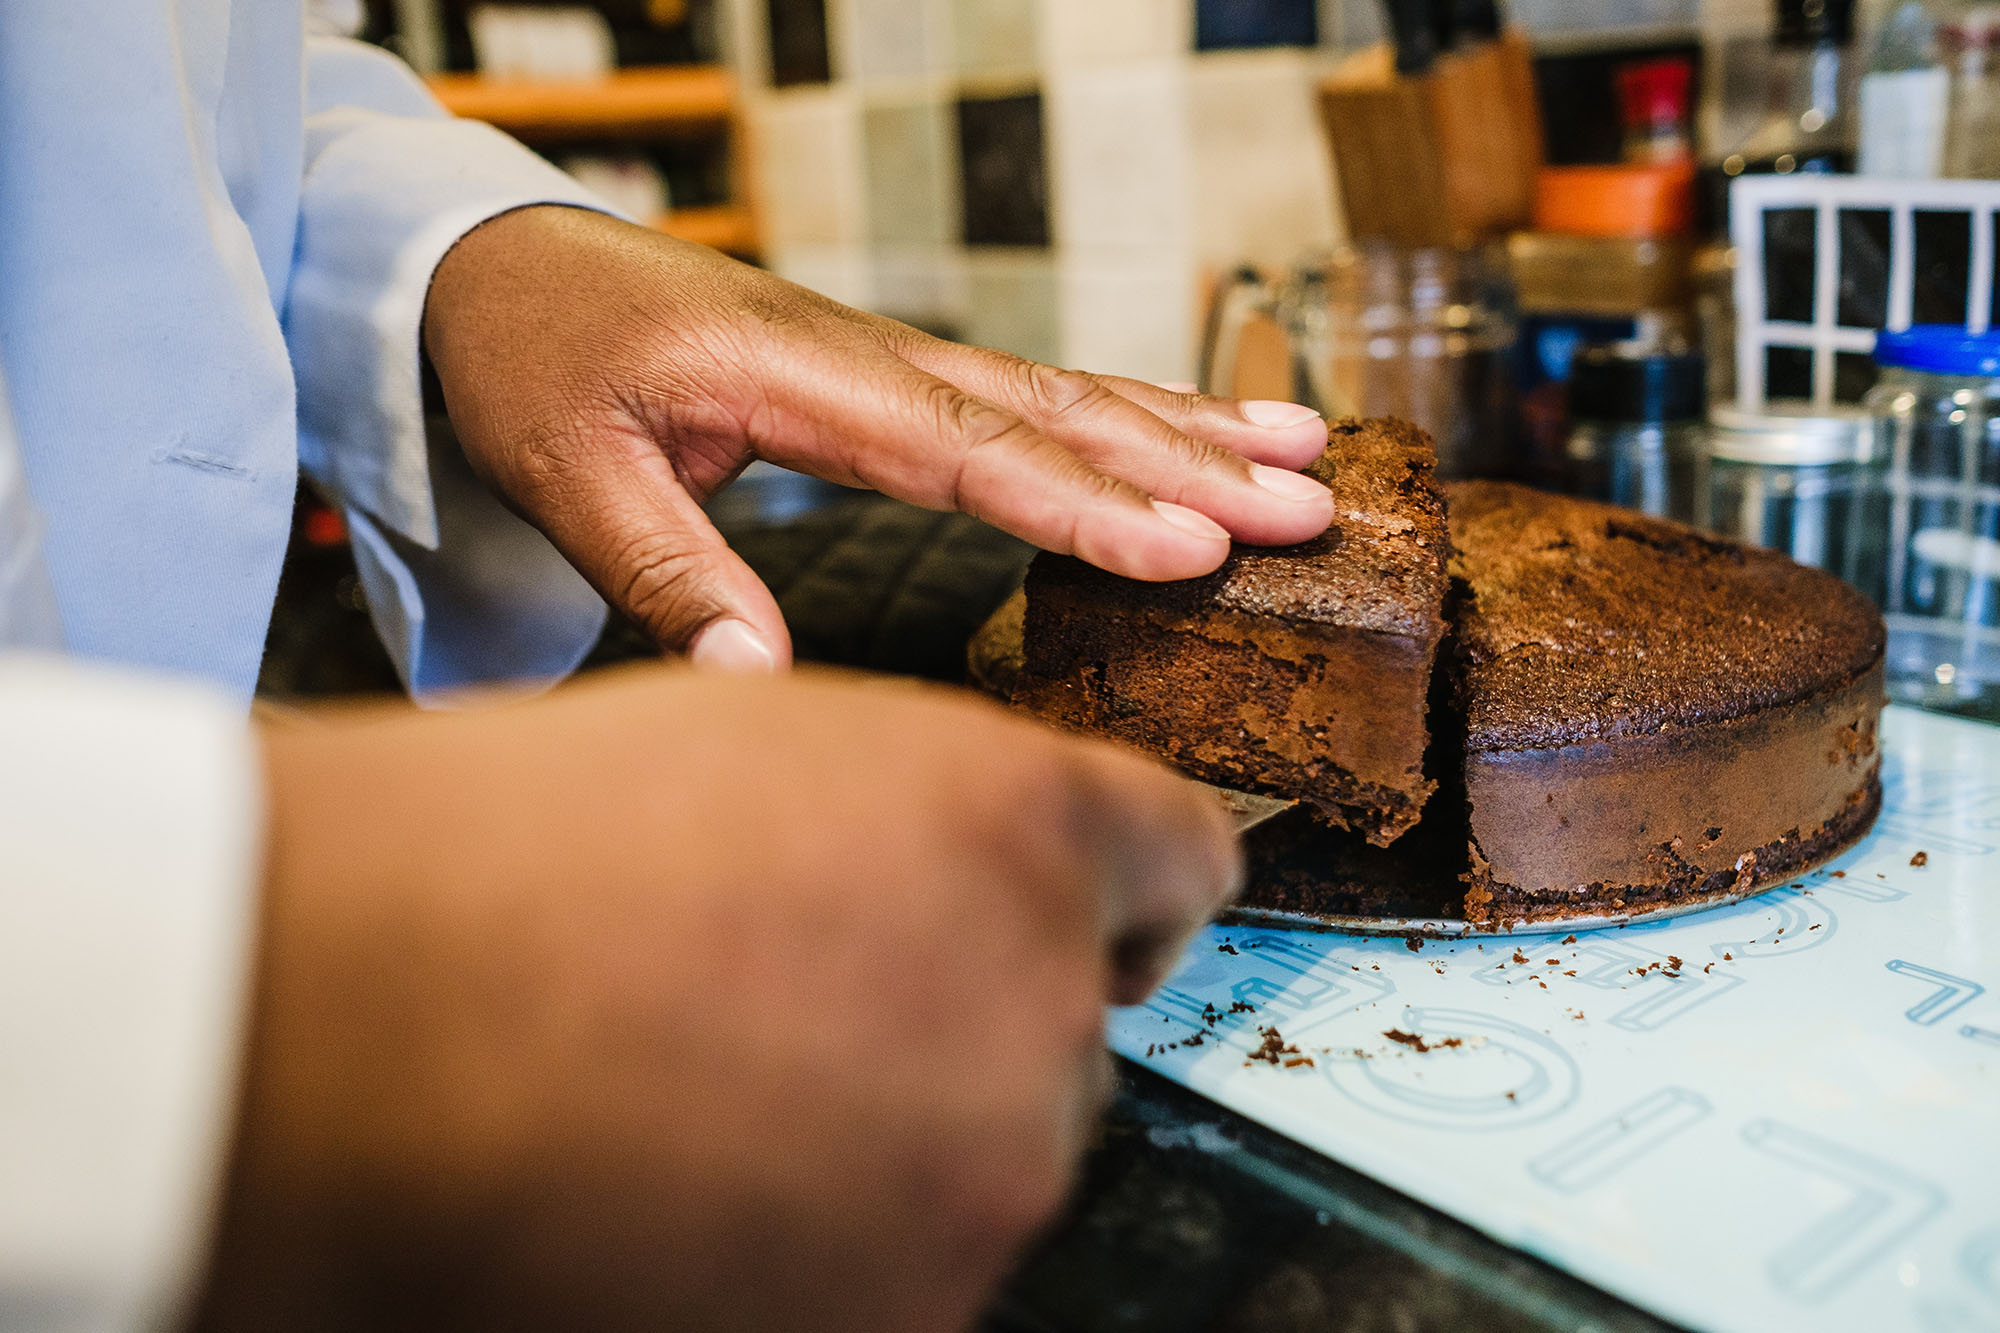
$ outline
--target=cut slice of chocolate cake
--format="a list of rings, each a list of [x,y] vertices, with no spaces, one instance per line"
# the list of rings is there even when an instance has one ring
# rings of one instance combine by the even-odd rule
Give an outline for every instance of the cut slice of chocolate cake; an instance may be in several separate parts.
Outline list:
[[[1308,471],[1334,493],[1336,518],[1327,534],[1287,549],[1239,546],[1212,576],[1154,585],[1118,578],[1071,558],[1042,555],[1028,573],[1024,661],[1012,691],[1015,702],[1069,729],[1121,739],[1219,785],[1304,800],[1327,822],[1385,846],[1414,824],[1434,786],[1423,772],[1426,700],[1443,625],[1448,546],[1431,442],[1420,430],[1399,421],[1336,422],[1325,455]]]

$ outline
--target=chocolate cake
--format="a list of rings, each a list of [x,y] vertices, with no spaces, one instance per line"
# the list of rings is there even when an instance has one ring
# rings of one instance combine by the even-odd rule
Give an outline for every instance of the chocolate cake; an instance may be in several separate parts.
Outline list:
[[[1215,574],[1183,582],[1148,584],[1121,579],[1071,558],[1040,555],[1027,575],[1026,656],[1014,692],[1019,702],[1062,726],[1125,741],[1220,785],[1305,800],[1327,822],[1385,845],[1415,824],[1434,785],[1424,772],[1425,704],[1444,621],[1447,545],[1432,445],[1415,427],[1391,421],[1344,421],[1330,427],[1328,450],[1309,471],[1335,496],[1335,524],[1318,539],[1288,548],[1238,547]]]
[[[1447,487],[1452,543],[1449,639],[1439,657],[1429,720],[1435,735],[1426,767],[1438,789],[1412,831],[1382,847],[1298,813],[1255,830],[1248,843],[1252,882],[1242,906],[1310,917],[1457,918],[1488,929],[1580,915],[1622,916],[1736,896],[1794,875],[1864,835],[1881,802],[1875,732],[1882,703],[1883,620],[1866,599],[1837,579],[1781,556],[1632,512],[1501,483],[1468,481]],[[999,617],[974,652],[1003,677],[1013,664],[1004,648],[1020,634]],[[1030,582],[1026,658],[1036,656],[1034,585]],[[1016,685],[1015,701],[1043,712],[1046,699]],[[1373,690],[1374,680],[1357,673],[1342,683],[1357,695]]]
[[[1498,483],[1469,481],[1449,488],[1455,582],[1466,590],[1454,618],[1454,714],[1464,725],[1461,767],[1470,854],[1466,908],[1470,918],[1535,918],[1586,903],[1619,911],[1747,890],[1823,859],[1865,833],[1880,802],[1876,732],[1883,690],[1884,624],[1868,600],[1842,581],[1779,555],[1627,511]]]

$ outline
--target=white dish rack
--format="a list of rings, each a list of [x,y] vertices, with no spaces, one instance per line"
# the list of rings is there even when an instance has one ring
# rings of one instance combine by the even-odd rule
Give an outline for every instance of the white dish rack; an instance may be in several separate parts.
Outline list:
[[[1734,288],[1737,321],[1736,380],[1739,406],[1756,412],[1767,401],[1767,358],[1772,347],[1811,352],[1811,401],[1822,406],[1835,402],[1836,357],[1843,352],[1867,357],[1873,351],[1877,329],[1839,323],[1844,212],[1877,212],[1889,215],[1885,328],[1902,329],[1911,325],[1918,278],[1918,214],[1964,214],[1970,232],[1964,323],[1974,333],[1988,330],[1993,315],[1996,213],[2000,213],[2000,181],[1914,180],[1815,174],[1740,176],[1731,186],[1731,240],[1737,252]],[[1811,210],[1814,215],[1811,321],[1768,319],[1766,281],[1767,216],[1774,211]]]

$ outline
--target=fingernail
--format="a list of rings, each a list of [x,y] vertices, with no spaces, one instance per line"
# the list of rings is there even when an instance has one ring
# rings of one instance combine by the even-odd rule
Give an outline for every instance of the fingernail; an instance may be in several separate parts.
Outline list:
[[[1152,501],[1153,507],[1166,522],[1185,533],[1202,538],[1229,540],[1229,532],[1206,516],[1192,509],[1156,499]]]
[[[1312,408],[1299,404],[1269,400],[1250,400],[1239,405],[1243,417],[1252,424],[1269,429],[1280,429],[1294,427],[1317,418],[1321,415]]]
[[[1192,382],[1159,382],[1156,387],[1169,392],[1190,395],[1200,393],[1199,386]]]
[[[1285,500],[1300,503],[1325,503],[1331,494],[1326,486],[1309,476],[1265,465],[1252,465],[1251,477],[1259,486]]]
[[[701,668],[736,674],[772,674],[778,669],[776,656],[756,631],[740,620],[724,619],[712,624],[698,635],[690,647],[689,658],[694,665]]]

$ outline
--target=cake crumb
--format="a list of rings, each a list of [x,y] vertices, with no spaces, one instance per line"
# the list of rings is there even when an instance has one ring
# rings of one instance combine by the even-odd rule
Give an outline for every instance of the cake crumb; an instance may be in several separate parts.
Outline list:
[[[1238,951],[1229,943],[1226,942],[1216,947],[1218,952],[1231,955],[1237,955]]]
[[[1846,876],[1844,871],[1840,870],[1836,870],[1829,872],[1831,878],[1845,878]]]
[[[1284,1059],[1283,1068],[1296,1068],[1301,1066],[1310,1067],[1315,1067],[1314,1061],[1310,1056],[1300,1055]]]
[[[1301,1054],[1296,1046],[1286,1044],[1278,1028],[1274,1025],[1258,1029],[1263,1038],[1260,1046],[1250,1053],[1246,1065],[1261,1060],[1278,1068],[1287,1056],[1296,1056]]]
[[[1527,956],[1518,949],[1516,949],[1511,960],[1517,964],[1527,964],[1531,961]]]
[[[1464,1047],[1465,1043],[1464,1038],[1452,1037],[1431,1041],[1418,1034],[1407,1032],[1400,1029],[1388,1029],[1381,1034],[1390,1040],[1409,1047],[1420,1053],[1427,1053],[1432,1050]]]
[[[1412,952],[1419,952],[1422,947],[1422,941],[1419,937],[1411,936],[1406,938],[1405,944],[1407,949]]]
[[[1816,930],[1821,928],[1821,923],[1814,923],[1807,928],[1810,930]]]
[[[1245,1001],[1237,1000],[1231,1003],[1229,1014],[1248,1013],[1256,1013],[1256,1006]]]
[[[1564,945],[1569,945],[1577,943],[1577,936],[1572,933],[1559,942]]]
[[[1722,956],[1722,961],[1733,961],[1733,955],[1726,951]]]
[[[1927,850],[1919,850],[1910,857],[1909,865],[1913,868],[1920,868],[1926,865],[1929,859]]]

